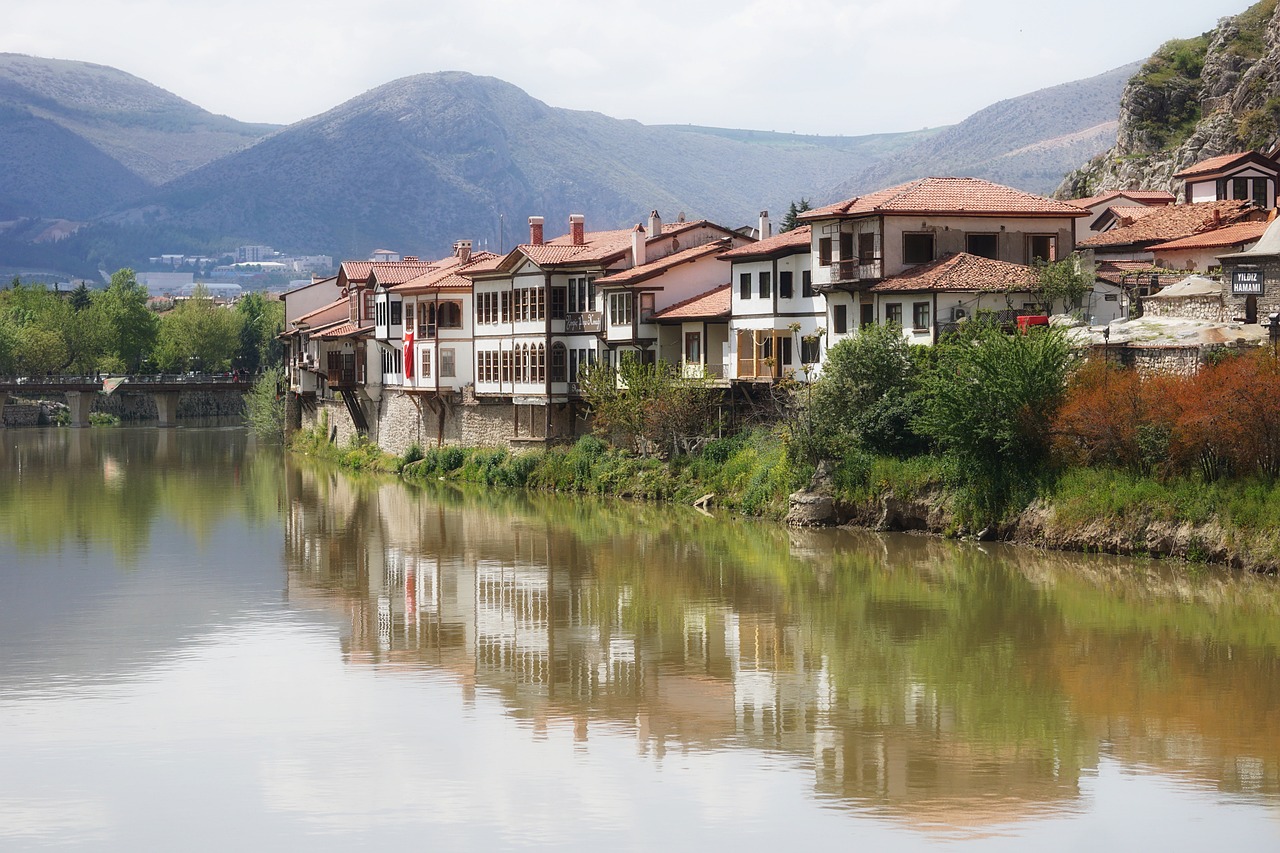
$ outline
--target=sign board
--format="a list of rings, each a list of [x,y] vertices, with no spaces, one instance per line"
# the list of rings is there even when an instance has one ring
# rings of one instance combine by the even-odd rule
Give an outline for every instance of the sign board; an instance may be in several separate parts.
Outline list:
[[[1264,272],[1259,269],[1236,269],[1231,272],[1232,295],[1263,295],[1265,281]]]

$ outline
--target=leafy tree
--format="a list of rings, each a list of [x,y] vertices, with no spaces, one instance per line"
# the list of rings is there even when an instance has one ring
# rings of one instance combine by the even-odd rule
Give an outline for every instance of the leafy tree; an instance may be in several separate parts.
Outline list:
[[[706,435],[712,421],[714,392],[708,380],[700,377],[685,377],[670,363],[663,361],[651,364],[642,364],[630,354],[623,354],[617,369],[603,362],[585,368],[579,378],[581,393],[591,408],[594,420],[593,429],[597,434],[628,442],[634,451],[644,454],[655,448],[669,448],[672,453],[681,453],[681,438]]]
[[[936,367],[925,376],[922,412],[915,425],[921,432],[935,440],[960,491],[962,518],[979,526],[999,521],[1016,502],[1029,501],[1048,470],[1051,423],[1063,397],[1072,351],[1061,329],[1037,328],[1026,334],[1008,335],[989,329],[975,339],[958,338],[939,344]]]
[[[258,293],[249,293],[238,301],[236,308],[242,320],[239,338],[239,345],[235,365],[255,374],[264,367],[278,364],[282,358],[282,352],[276,337],[283,329],[284,308],[282,301],[268,300]]]
[[[126,268],[117,271],[112,277],[110,283],[101,300],[109,340],[107,349],[123,364],[125,369],[133,371],[139,370],[143,362],[151,353],[156,343],[160,320],[147,306],[148,292],[144,285],[138,284],[134,271]]]
[[[1085,295],[1093,289],[1095,278],[1094,269],[1083,261],[1080,255],[1074,253],[1056,262],[1035,261],[1034,265],[1035,273],[1030,286],[1038,301],[1045,306],[1048,313],[1053,313],[1058,304],[1067,312],[1078,305]]]
[[[281,392],[288,375],[282,365],[276,365],[261,372],[245,398],[246,420],[251,431],[260,438],[269,441],[279,441],[283,439],[285,424],[285,395]]]
[[[239,347],[242,316],[235,310],[215,305],[202,287],[197,287],[192,297],[184,301],[161,319],[155,357],[161,368],[167,371],[181,371],[187,369],[218,371],[229,369]]]
[[[918,370],[912,348],[896,326],[867,325],[857,335],[839,342],[828,351],[821,376],[814,384],[807,406],[808,443],[797,449],[812,462],[822,458],[841,458],[851,446],[859,445],[871,451],[901,455],[924,449],[924,442],[911,426],[920,403],[917,388]]]
[[[778,233],[785,233],[793,230],[801,224],[798,218],[799,214],[806,212],[812,209],[810,202],[807,198],[802,198],[798,205],[794,200],[790,203],[788,211],[783,220]]]

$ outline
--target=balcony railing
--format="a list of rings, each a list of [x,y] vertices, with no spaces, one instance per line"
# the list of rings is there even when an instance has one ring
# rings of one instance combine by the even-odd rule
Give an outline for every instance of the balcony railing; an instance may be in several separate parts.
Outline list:
[[[848,283],[869,280],[875,280],[882,277],[882,266],[880,258],[864,258],[860,259],[838,260],[831,262],[831,283]]]

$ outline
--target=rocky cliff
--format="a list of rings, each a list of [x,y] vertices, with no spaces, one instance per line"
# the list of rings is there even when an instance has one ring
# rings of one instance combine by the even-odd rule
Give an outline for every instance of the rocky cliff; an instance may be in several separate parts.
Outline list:
[[[1207,158],[1248,149],[1268,151],[1280,140],[1280,17],[1276,0],[1263,0],[1236,16],[1222,19],[1216,28],[1197,37],[1171,41],[1160,47],[1129,82],[1122,96],[1116,146],[1068,175],[1056,192],[1060,198],[1080,197],[1111,189],[1181,189],[1172,177],[1178,170]]]

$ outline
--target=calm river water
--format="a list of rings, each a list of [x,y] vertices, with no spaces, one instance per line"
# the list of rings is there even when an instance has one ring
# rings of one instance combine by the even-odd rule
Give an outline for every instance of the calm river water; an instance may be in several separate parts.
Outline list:
[[[1149,563],[845,532],[797,532],[675,508],[410,487],[348,474],[260,448],[238,429],[0,430],[0,848],[121,850],[588,849],[1127,850],[1280,850],[1280,589],[1273,581]]]

